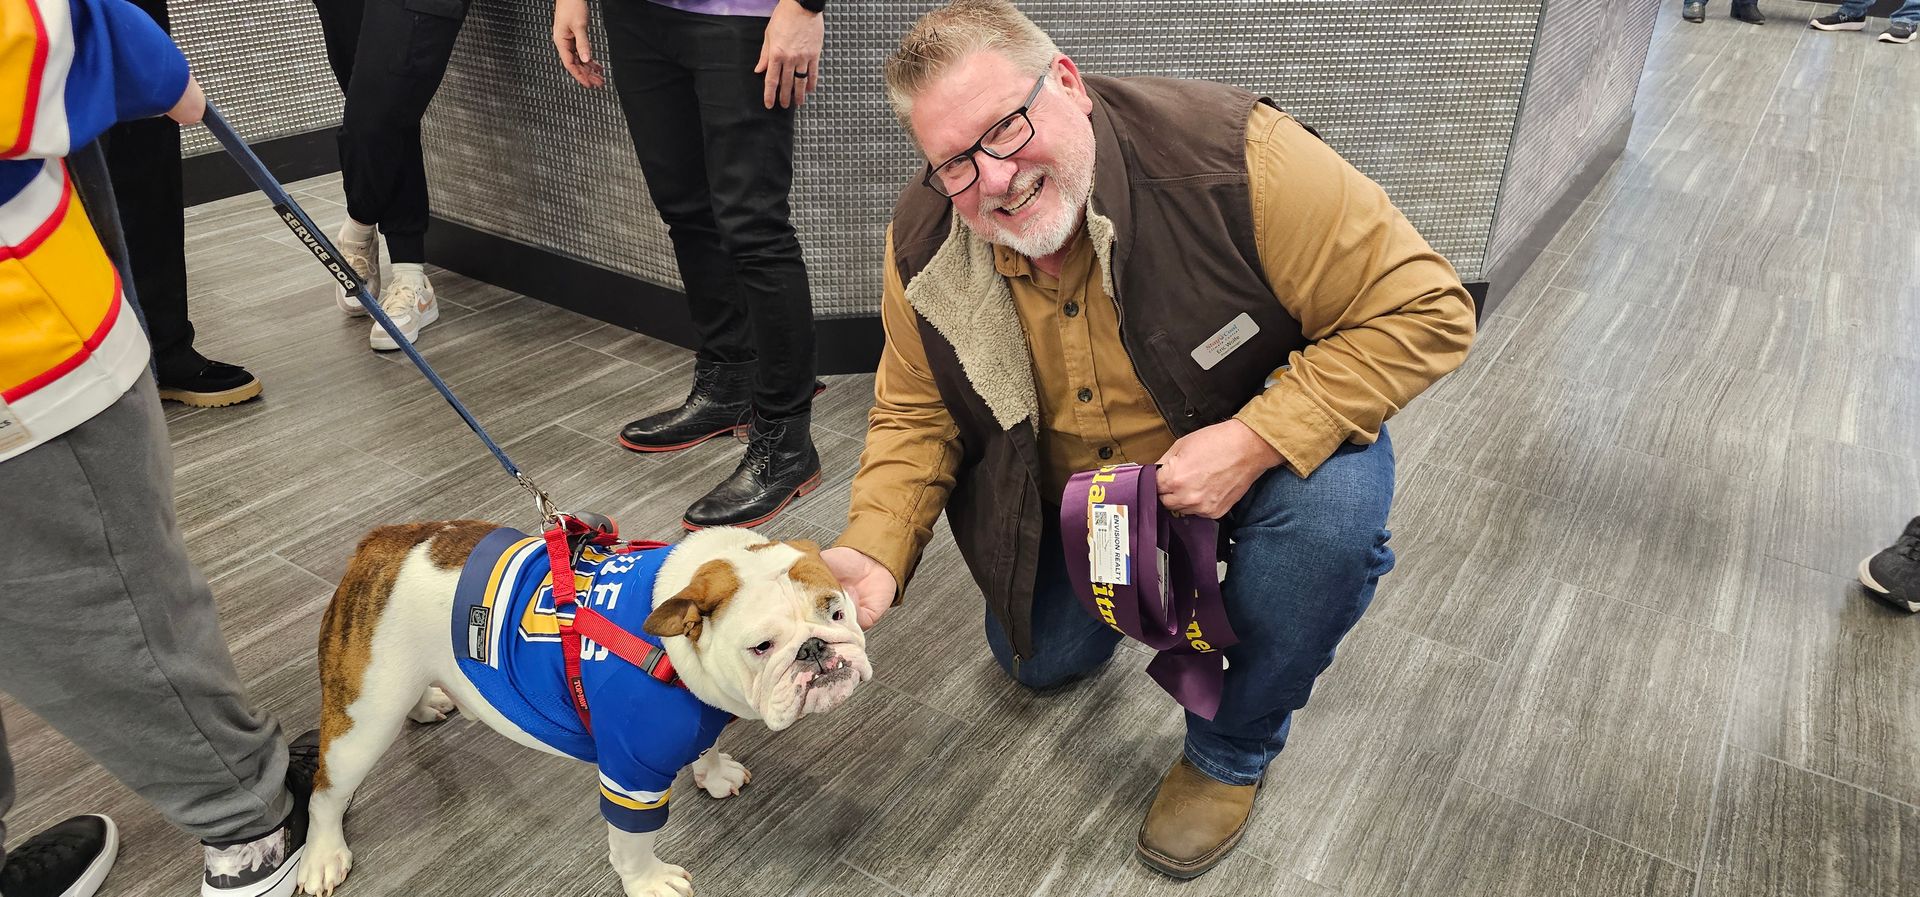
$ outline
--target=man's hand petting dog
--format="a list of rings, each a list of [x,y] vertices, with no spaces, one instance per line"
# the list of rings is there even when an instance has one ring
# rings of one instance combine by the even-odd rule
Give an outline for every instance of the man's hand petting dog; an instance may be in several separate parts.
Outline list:
[[[1239,420],[1231,419],[1193,432],[1177,440],[1160,459],[1156,479],[1160,501],[1163,507],[1174,513],[1216,519],[1224,517],[1264,473],[1283,462],[1280,454],[1260,436]]]
[[[894,575],[878,562],[863,553],[849,547],[832,547],[821,552],[822,558],[841,586],[853,600],[857,609],[857,620],[862,630],[871,629],[892,606],[899,585]]]

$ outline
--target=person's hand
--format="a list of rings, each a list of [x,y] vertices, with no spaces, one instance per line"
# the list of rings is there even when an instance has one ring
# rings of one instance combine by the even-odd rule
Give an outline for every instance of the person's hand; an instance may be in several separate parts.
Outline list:
[[[784,108],[798,107],[817,88],[820,80],[819,64],[824,40],[823,14],[809,11],[792,0],[780,0],[769,19],[759,59],[753,72],[765,74],[763,102],[769,110],[777,103]]]
[[[1160,460],[1156,479],[1161,506],[1176,513],[1217,519],[1226,515],[1261,475],[1281,463],[1282,457],[1264,439],[1238,420],[1230,419],[1186,435],[1175,442]]]
[[[829,569],[855,602],[858,623],[863,630],[872,628],[884,613],[891,608],[898,584],[892,573],[872,558],[854,549],[845,547],[833,547],[822,551],[822,557]]]
[[[588,88],[598,88],[604,85],[604,66],[593,58],[588,36],[589,11],[585,0],[555,0],[552,38],[563,65],[577,82]]]
[[[207,103],[203,90],[191,73],[186,89],[176,104],[166,113],[167,117],[179,124],[195,124],[201,121],[205,112]]]

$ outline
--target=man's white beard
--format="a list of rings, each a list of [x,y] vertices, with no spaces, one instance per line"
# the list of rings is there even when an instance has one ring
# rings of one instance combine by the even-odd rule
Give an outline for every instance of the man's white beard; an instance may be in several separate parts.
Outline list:
[[[1093,168],[1089,154],[1075,153],[1061,162],[1073,170],[1074,174],[1064,174],[1054,166],[1036,167],[1019,180],[1018,189],[1010,188],[1008,194],[982,206],[991,232],[982,235],[991,242],[1005,246],[1029,258],[1041,258],[1059,252],[1081,227],[1091,187]],[[1023,232],[1001,225],[996,210],[1024,193],[1041,175],[1048,180],[1046,190],[1057,194],[1058,206],[1045,217],[1036,217]]]

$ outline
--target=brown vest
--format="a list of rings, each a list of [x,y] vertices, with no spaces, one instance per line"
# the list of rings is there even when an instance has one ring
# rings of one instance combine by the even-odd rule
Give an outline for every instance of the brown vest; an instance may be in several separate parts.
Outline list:
[[[1121,337],[1141,382],[1176,436],[1228,419],[1264,388],[1265,379],[1307,340],[1265,281],[1255,242],[1245,151],[1246,126],[1256,102],[1270,102],[1242,89],[1210,82],[1149,78],[1089,78],[1097,172],[1086,224],[1108,292],[1118,307]],[[1037,406],[1029,349],[1004,278],[994,270],[992,248],[952,217],[950,203],[915,180],[899,197],[892,225],[896,265],[919,320],[931,373],[960,433],[962,464],[946,511],[959,548],[995,616],[1004,623],[1017,657],[1032,657],[1031,610],[1046,515],[1056,514],[1061,496],[1039,494],[1041,458],[1036,439]],[[1190,352],[1244,312],[1259,332],[1206,371]]]

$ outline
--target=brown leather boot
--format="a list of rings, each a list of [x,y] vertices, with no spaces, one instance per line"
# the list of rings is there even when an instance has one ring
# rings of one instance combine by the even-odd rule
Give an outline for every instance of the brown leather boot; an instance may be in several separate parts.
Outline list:
[[[1182,755],[1161,781],[1137,838],[1137,856],[1145,865],[1176,879],[1190,879],[1205,873],[1226,857],[1239,842],[1252,811],[1259,785],[1234,786],[1214,780],[1196,768]]]

